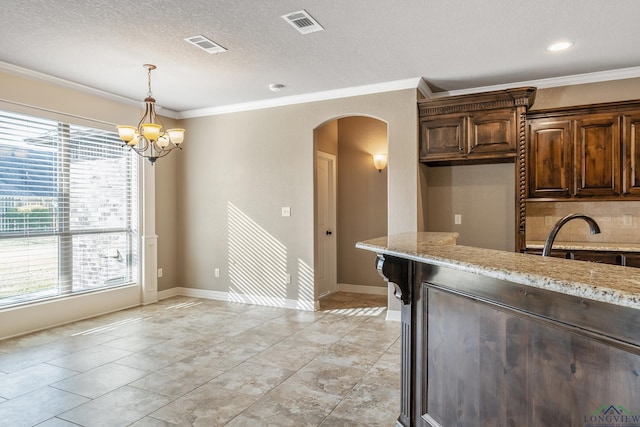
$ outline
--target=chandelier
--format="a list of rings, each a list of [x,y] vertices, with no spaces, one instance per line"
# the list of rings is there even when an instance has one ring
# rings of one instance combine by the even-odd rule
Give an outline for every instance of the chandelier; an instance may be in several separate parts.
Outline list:
[[[120,139],[132,150],[142,157],[146,159],[153,165],[157,159],[165,156],[176,148],[180,148],[184,138],[184,129],[177,128],[165,130],[155,111],[155,102],[151,90],[151,71],[157,68],[152,64],[144,64],[148,74],[148,91],[147,96],[144,101],[145,105],[145,111],[137,126],[138,127],[122,125],[117,126]]]

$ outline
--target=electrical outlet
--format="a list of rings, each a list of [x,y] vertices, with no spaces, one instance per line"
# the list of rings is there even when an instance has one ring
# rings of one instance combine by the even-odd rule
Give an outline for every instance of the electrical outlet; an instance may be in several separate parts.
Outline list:
[[[157,277],[159,278],[163,277],[163,270],[162,268],[158,268],[157,273]]]
[[[215,268],[214,272],[214,276],[217,277],[221,276],[220,275],[220,270],[219,268]]]
[[[282,207],[281,210],[281,214],[283,217],[287,217],[291,216],[291,208],[289,207]]]
[[[291,282],[291,274],[289,274],[287,273],[285,277],[286,283],[286,284],[290,284]]]
[[[633,224],[633,216],[630,214],[623,214],[623,226],[627,227],[631,227]]]
[[[459,225],[460,225],[462,221],[462,217],[461,214],[455,214],[454,217],[454,224]]]

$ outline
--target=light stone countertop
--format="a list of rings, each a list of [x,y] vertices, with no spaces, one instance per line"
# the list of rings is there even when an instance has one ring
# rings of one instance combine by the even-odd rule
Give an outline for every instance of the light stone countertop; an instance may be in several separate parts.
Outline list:
[[[534,255],[454,245],[453,239],[445,236],[457,233],[405,233],[356,243],[356,247],[381,254],[386,254],[435,265],[441,266],[525,285],[632,308],[640,309],[640,268],[626,267]]]
[[[580,250],[603,251],[639,252],[640,252],[640,243],[624,243],[602,242],[574,242],[556,241],[553,245],[553,249],[562,250]],[[526,248],[531,249],[543,249],[545,241],[526,241]]]

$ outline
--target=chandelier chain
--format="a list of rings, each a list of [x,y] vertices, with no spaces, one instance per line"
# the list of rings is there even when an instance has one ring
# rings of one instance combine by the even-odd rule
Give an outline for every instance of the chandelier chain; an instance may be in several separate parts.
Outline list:
[[[148,67],[148,91],[147,96],[152,97],[151,84],[151,74],[152,68],[150,67]]]

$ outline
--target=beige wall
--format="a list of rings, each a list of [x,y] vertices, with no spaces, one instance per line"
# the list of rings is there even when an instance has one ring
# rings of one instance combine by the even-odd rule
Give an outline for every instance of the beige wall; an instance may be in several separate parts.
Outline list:
[[[314,130],[314,139],[317,151],[323,152],[337,156],[338,154],[338,120],[332,120],[323,124]]]
[[[460,233],[456,244],[509,251],[513,251],[515,243],[515,176],[514,164],[501,164],[429,167],[421,165],[427,181],[427,231],[454,231]],[[454,225],[454,214],[462,215],[461,225]]]
[[[338,140],[337,243],[337,280],[339,284],[377,286],[388,286],[375,269],[375,253],[355,249],[356,242],[387,235],[387,168],[379,172],[373,167],[372,154],[387,153],[387,124],[379,120],[361,116],[338,119]]]
[[[640,99],[640,78],[635,78],[631,79],[627,79],[604,82],[583,84],[543,89],[538,89],[532,110],[546,109],[605,102],[610,102]]]
[[[313,299],[314,224],[313,191],[314,129],[327,121],[351,115],[367,115],[388,122],[389,155],[388,178],[389,232],[415,231],[417,227],[417,137],[416,90],[403,90],[392,92],[185,120],[190,142],[179,158],[178,179],[178,213],[180,228],[179,255],[181,259],[183,286],[214,291],[248,293],[265,298],[309,301]],[[280,211],[283,206],[291,206],[291,217],[281,217]],[[286,284],[284,278],[287,273],[292,275],[292,284]],[[214,268],[220,268],[220,278],[214,278]],[[256,269],[251,269],[251,263],[259,265]]]

